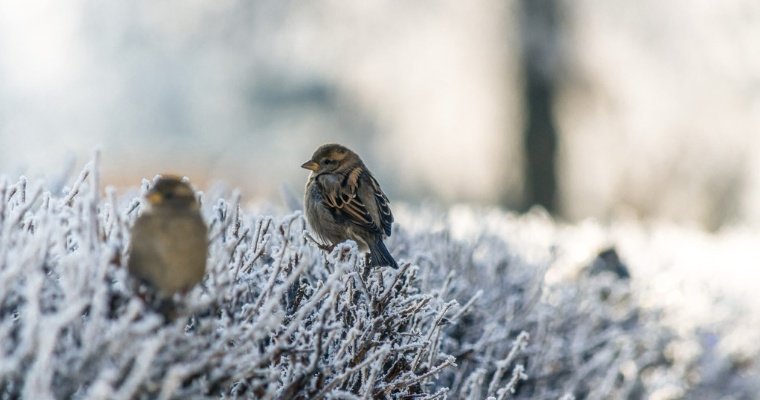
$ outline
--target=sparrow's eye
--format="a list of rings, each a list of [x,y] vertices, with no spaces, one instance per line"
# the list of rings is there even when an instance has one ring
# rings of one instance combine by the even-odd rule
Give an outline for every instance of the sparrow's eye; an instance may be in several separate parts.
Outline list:
[[[328,165],[334,164],[335,162],[335,160],[328,159],[324,159],[323,162],[323,164]]]

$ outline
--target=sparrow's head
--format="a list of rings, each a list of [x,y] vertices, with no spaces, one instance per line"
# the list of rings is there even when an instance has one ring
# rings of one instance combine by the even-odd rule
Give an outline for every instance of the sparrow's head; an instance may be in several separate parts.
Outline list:
[[[188,183],[179,177],[175,176],[161,176],[154,184],[145,196],[151,207],[155,209],[174,210],[196,210],[200,208],[194,192]]]
[[[361,162],[357,154],[342,145],[336,144],[326,144],[321,146],[315,151],[310,160],[304,163],[301,167],[312,171],[316,173],[329,173],[354,164]]]

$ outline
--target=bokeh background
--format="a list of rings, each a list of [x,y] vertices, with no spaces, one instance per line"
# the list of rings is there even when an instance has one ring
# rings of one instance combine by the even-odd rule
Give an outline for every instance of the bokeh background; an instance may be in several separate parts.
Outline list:
[[[64,175],[67,165],[79,167],[98,146],[103,154],[103,180],[116,186],[134,186],[160,172],[184,173],[201,186],[216,179],[241,187],[246,198],[276,201],[281,184],[299,193],[307,174],[298,167],[320,143],[339,141],[360,152],[394,201],[487,204],[523,211],[538,203],[571,222],[593,216],[604,220],[621,214],[676,221],[711,230],[730,225],[758,225],[760,213],[760,4],[752,0],[603,1],[514,0],[316,1],[306,3],[286,0],[220,1],[141,0],[105,3],[89,0],[0,0],[0,170],[9,175]]]

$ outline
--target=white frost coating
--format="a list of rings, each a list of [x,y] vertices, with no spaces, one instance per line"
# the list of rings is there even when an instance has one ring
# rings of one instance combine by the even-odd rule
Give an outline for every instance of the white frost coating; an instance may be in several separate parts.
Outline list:
[[[185,314],[168,325],[130,293],[126,264],[130,226],[140,212],[141,200],[106,187],[104,197],[96,189],[98,161],[94,160],[63,193],[45,193],[40,182],[0,180],[0,398],[163,398],[362,399],[411,397],[421,399],[466,398],[562,399],[579,398],[644,398],[663,393],[688,395],[699,350],[661,324],[657,308],[640,308],[634,284],[607,274],[592,275],[582,272],[546,283],[545,274],[563,259],[557,252],[555,232],[545,219],[524,220],[499,212],[480,213],[458,207],[451,211],[426,209],[411,213],[398,206],[398,222],[388,244],[402,268],[365,271],[354,242],[342,243],[327,255],[304,239],[305,222],[300,213],[285,215],[255,215],[240,206],[240,193],[199,193],[210,232],[210,253],[205,281],[183,298]],[[732,387],[733,393],[754,388],[740,381]],[[144,193],[150,181],[145,180],[135,194]],[[709,375],[699,384],[710,385]]]

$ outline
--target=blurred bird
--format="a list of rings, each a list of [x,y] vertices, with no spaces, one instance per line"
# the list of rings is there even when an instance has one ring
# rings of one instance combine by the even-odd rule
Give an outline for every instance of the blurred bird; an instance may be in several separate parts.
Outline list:
[[[301,167],[312,171],[306,184],[304,200],[305,214],[311,228],[321,240],[332,246],[349,239],[357,243],[362,251],[370,250],[369,262],[375,266],[399,267],[384,244],[383,239],[391,234],[391,227],[394,220],[389,205],[389,200],[382,191],[379,184],[356,153],[339,144],[326,144],[317,149],[310,160],[304,163]]]
[[[147,205],[135,222],[132,231],[128,271],[138,282],[143,283],[157,296],[160,302],[159,311],[164,312],[174,294],[180,292],[184,293],[201,281],[205,273],[208,248],[207,227],[201,216],[199,204],[192,188],[178,177],[166,176],[157,180],[146,195]]]

